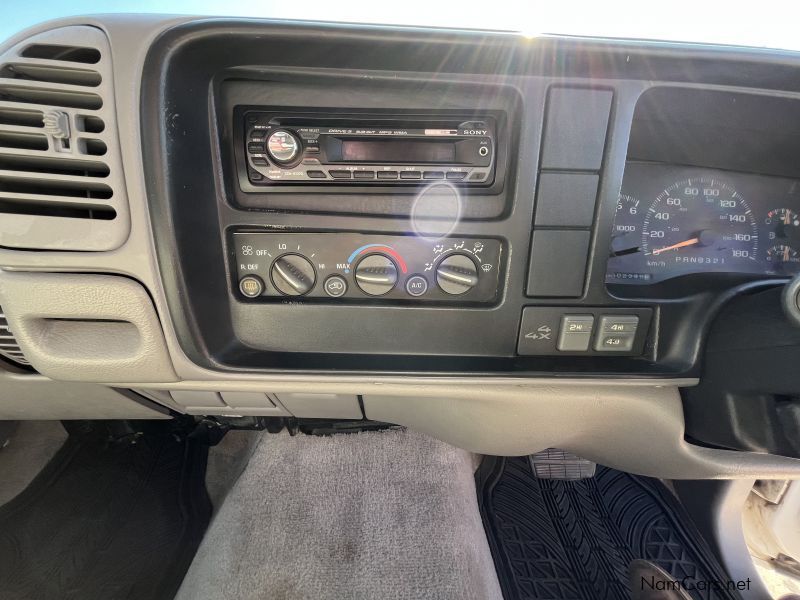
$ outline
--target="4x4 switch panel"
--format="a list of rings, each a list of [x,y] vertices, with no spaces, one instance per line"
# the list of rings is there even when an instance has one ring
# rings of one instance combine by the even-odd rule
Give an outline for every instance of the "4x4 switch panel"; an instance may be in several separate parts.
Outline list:
[[[588,307],[578,306],[570,307],[523,307],[517,348],[518,354],[525,356],[592,355],[616,355],[637,356],[643,353],[652,317],[652,308]]]

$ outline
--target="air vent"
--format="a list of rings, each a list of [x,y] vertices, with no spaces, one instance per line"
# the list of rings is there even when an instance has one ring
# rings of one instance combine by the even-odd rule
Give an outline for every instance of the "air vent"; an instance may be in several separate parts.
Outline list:
[[[71,26],[52,30],[32,36],[0,54],[0,248],[42,250],[100,251],[115,249],[127,238],[129,226],[128,205],[123,183],[113,95],[111,57],[107,38],[101,30],[87,26]]]
[[[30,364],[21,351],[14,336],[10,330],[5,316],[0,307],[0,356],[20,365],[29,366]]]

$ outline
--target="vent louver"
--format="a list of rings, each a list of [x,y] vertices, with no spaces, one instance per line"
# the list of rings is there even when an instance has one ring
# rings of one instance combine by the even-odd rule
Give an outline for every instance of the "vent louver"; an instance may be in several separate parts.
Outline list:
[[[21,365],[29,366],[30,364],[27,360],[22,352],[9,328],[7,321],[0,306],[0,355],[11,361]]]
[[[107,38],[101,30],[87,26],[69,26],[37,34],[13,46],[0,55],[0,247],[18,249],[103,251],[117,248],[127,238],[129,225],[127,198],[123,184],[113,96],[111,57]]]

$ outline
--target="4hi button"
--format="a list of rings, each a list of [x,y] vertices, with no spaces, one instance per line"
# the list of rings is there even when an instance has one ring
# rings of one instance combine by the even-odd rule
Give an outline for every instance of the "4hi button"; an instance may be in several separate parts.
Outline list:
[[[345,279],[338,275],[332,275],[325,280],[324,285],[324,290],[328,296],[337,298],[343,296],[347,290],[347,283]]]
[[[595,350],[599,352],[630,352],[633,348],[634,343],[639,321],[639,317],[634,315],[607,315],[600,317],[599,332],[595,344]]]

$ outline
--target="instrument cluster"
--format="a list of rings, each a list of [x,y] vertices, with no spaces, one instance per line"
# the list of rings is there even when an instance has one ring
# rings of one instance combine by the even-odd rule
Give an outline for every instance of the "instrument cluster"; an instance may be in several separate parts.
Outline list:
[[[606,283],[648,285],[686,275],[700,273],[733,273],[788,277],[800,271],[800,181],[790,179],[700,168],[674,166],[654,163],[628,163],[614,221],[606,278]]]

